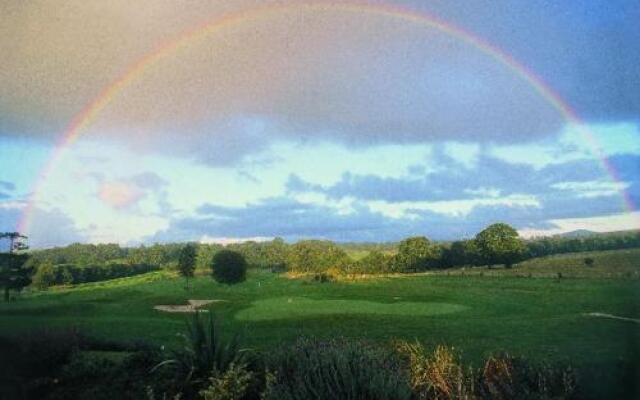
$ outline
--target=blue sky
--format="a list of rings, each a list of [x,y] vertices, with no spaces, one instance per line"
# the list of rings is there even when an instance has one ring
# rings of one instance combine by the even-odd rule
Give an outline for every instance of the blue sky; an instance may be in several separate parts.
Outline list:
[[[552,234],[578,229],[604,231],[640,228],[640,215],[623,206],[622,191],[637,205],[640,200],[640,49],[633,43],[640,34],[638,9],[631,1],[553,2],[549,1],[387,2],[428,12],[471,31],[509,53],[545,80],[583,118],[582,126],[567,120],[520,76],[480,50],[426,26],[376,15],[297,9],[235,26],[199,41],[162,60],[121,91],[66,150],[39,188],[28,232],[33,247],[45,247],[78,241],[132,244],[171,241],[228,241],[279,236],[291,241],[310,237],[346,241],[389,241],[417,234],[440,240],[470,237],[493,221],[512,223],[525,236]],[[66,9],[9,2],[1,6],[0,23],[9,34],[0,37],[0,51],[13,55],[0,74],[0,231],[13,230],[33,193],[34,185],[69,122],[110,81],[155,46],[196,24],[232,10],[254,7],[256,2],[242,1],[219,5],[195,1],[188,8],[156,3],[143,9],[126,2],[70,2]],[[604,168],[598,150],[618,175],[615,181]],[[598,151],[585,139],[584,130],[596,137]]]

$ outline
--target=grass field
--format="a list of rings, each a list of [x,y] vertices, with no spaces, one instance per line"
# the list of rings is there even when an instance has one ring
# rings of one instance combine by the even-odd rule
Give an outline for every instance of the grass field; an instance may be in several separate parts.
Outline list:
[[[483,275],[429,274],[417,276],[375,278],[350,282],[313,283],[266,272],[252,271],[246,282],[232,286],[219,285],[206,275],[193,279],[190,291],[184,290],[184,281],[167,272],[157,272],[105,282],[24,294],[16,302],[0,304],[0,335],[52,326],[75,326],[101,337],[119,340],[143,339],[170,346],[180,344],[178,333],[183,331],[186,314],[166,313],[152,309],[155,305],[186,304],[188,299],[209,299],[226,300],[203,307],[214,312],[226,332],[239,332],[245,345],[262,350],[302,334],[324,337],[339,335],[381,341],[401,338],[421,340],[428,345],[447,344],[462,350],[464,359],[473,362],[496,351],[502,350],[536,359],[567,361],[578,364],[638,359],[637,350],[640,346],[640,323],[587,316],[589,312],[606,313],[629,318],[640,319],[640,279],[566,278],[533,278],[515,276],[516,272],[544,270],[549,275],[560,268],[586,268],[576,266],[585,254],[528,261],[512,271],[494,270]],[[620,251],[598,255],[590,274],[597,277],[601,269],[638,269],[639,251]]]
[[[458,268],[437,273],[453,275],[457,274],[476,275],[522,277],[544,277],[557,278],[560,272],[563,278],[607,278],[630,279],[640,279],[640,249],[626,249],[622,250],[616,250],[562,254],[532,259],[522,262],[512,269],[479,267],[465,268]],[[593,266],[587,267],[584,261],[587,257],[593,259]]]

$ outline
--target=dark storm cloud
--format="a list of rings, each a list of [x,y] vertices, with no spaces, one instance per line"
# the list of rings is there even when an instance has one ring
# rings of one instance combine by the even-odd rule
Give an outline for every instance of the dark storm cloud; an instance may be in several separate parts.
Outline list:
[[[433,2],[411,1],[405,3],[413,7],[426,10],[475,32],[509,53],[531,69],[551,86],[585,119],[591,121],[636,120],[640,117],[640,49],[637,42],[640,35],[640,9],[636,0],[617,0],[567,1],[545,0],[518,1],[500,0],[469,0],[460,2]]]
[[[557,134],[564,121],[558,111],[517,73],[471,45],[428,27],[362,13],[330,12],[331,6],[324,12],[293,11],[240,26],[195,44],[163,60],[118,93],[87,128],[85,134],[114,137],[146,151],[171,153],[218,166],[239,163],[245,155],[265,151],[272,140],[332,140],[356,146],[452,140],[510,143],[534,141],[542,135]],[[159,19],[148,22],[135,4],[115,1],[106,17],[103,7],[72,1],[72,13],[63,13],[54,6],[13,5],[10,11],[0,15],[7,34],[0,37],[0,48],[13,55],[0,73],[0,134],[54,136],[112,79],[159,41],[206,17],[218,16],[220,5],[201,3],[197,13],[161,3],[150,6]],[[408,6],[426,10],[476,33],[513,54],[549,82],[586,116],[609,120],[624,116],[638,118],[638,47],[632,45],[638,29],[627,3],[549,4],[542,2],[485,2],[417,2]],[[42,28],[38,33],[25,28],[27,20]],[[143,25],[144,33],[131,29]],[[78,18],[89,23],[70,23]]]

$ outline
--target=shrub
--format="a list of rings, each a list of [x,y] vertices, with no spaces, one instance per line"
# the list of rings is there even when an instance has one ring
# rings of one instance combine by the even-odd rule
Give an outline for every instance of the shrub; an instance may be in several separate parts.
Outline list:
[[[200,396],[205,400],[240,400],[244,398],[250,393],[252,384],[255,379],[255,374],[247,369],[246,365],[242,364],[232,363],[226,371],[220,374],[215,374],[209,378],[210,384],[207,388],[200,391]]]
[[[401,241],[398,248],[398,252],[395,256],[393,262],[393,267],[396,272],[415,272],[430,268],[436,267],[440,258],[440,248],[429,241],[425,236],[407,238]]]
[[[537,399],[568,399],[575,395],[576,389],[576,377],[574,371],[569,368],[553,368],[547,365],[534,365],[521,358],[516,358],[505,354],[488,358],[478,376],[478,395],[484,399],[510,399],[514,398]]]
[[[419,342],[414,343],[400,342],[397,347],[398,352],[406,358],[409,366],[411,386],[418,399],[458,399],[473,398],[473,375],[471,371],[466,374],[457,356],[452,349],[442,346],[436,348],[432,355],[428,354],[423,346]]]
[[[288,256],[288,267],[290,271],[297,272],[324,272],[331,268],[336,268],[340,270],[345,270],[349,265],[351,261],[345,251],[340,248],[334,243],[329,241],[311,240],[307,240],[298,242],[291,247]]]
[[[224,374],[235,363],[240,363],[244,361],[245,355],[239,351],[237,341],[235,337],[228,341],[223,341],[211,315],[206,324],[200,317],[197,311],[187,325],[187,332],[183,337],[186,346],[181,350],[172,352],[172,357],[160,363],[153,369],[154,371],[168,369],[173,375],[171,379],[172,387],[168,390],[170,395],[180,394],[193,399],[204,386],[210,374],[216,377],[220,374]]]
[[[292,345],[271,353],[266,363],[270,373],[264,398],[282,400],[295,399],[411,399],[411,393],[406,374],[394,353],[383,348],[372,346],[362,342],[339,340],[322,341],[302,338]]]
[[[41,290],[45,290],[56,283],[56,271],[54,267],[51,263],[46,262],[38,267],[32,279],[32,284],[37,288]]]
[[[0,398],[42,398],[49,390],[53,382],[54,374],[71,359],[73,353],[84,345],[85,337],[75,329],[48,329],[24,333],[15,337],[0,337],[0,383]]]
[[[231,284],[241,282],[245,280],[246,274],[247,264],[243,256],[237,252],[229,250],[222,250],[214,255],[211,266],[213,277],[217,282]]]
[[[585,266],[589,267],[593,267],[594,263],[594,259],[590,257],[586,257],[584,260],[584,262]]]
[[[372,250],[363,258],[354,263],[350,271],[354,273],[371,274],[392,272],[392,266],[393,256],[385,254],[377,250]]]

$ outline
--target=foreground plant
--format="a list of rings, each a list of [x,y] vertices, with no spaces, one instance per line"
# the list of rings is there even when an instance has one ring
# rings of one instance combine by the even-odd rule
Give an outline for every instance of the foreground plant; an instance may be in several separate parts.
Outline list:
[[[472,370],[465,371],[453,349],[443,346],[438,346],[433,353],[429,354],[419,342],[412,343],[404,342],[399,342],[396,347],[400,354],[407,358],[409,367],[411,388],[419,399],[475,399],[473,392]]]
[[[283,400],[292,399],[372,399],[411,399],[412,395],[408,382],[406,372],[403,368],[400,361],[392,351],[359,341],[351,341],[336,339],[325,341],[301,338],[294,344],[273,352],[266,362],[269,370],[265,392],[262,398]]]
[[[182,335],[185,342],[183,349],[172,352],[172,357],[158,364],[153,370],[171,369],[173,377],[172,382],[174,387],[172,391],[183,394],[184,398],[188,399],[195,398],[199,390],[205,386],[211,376],[215,377],[225,374],[233,365],[240,365],[246,361],[246,352],[239,349],[237,337],[233,337],[227,341],[223,340],[212,317],[205,322],[197,311],[187,324],[186,334]]]

